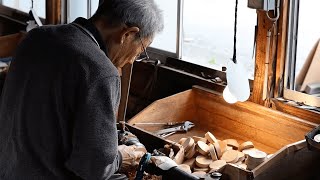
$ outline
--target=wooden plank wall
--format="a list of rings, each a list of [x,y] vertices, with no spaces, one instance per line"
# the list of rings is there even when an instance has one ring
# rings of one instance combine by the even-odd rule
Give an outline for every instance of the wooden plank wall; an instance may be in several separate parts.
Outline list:
[[[130,119],[129,123],[132,124],[140,122],[174,122],[183,121],[187,119],[195,119],[195,114],[194,98],[193,94],[191,90],[188,90],[169,97],[158,100],[153,103],[146,108],[131,119]]]
[[[235,138],[244,141],[250,140],[254,142],[267,152],[271,153],[281,148],[285,145],[304,139],[304,135],[317,125],[299,118],[277,111],[265,107],[251,102],[231,104],[226,103],[221,96],[220,96],[202,88],[194,88],[198,119],[202,119],[199,122],[202,126],[213,130],[213,133],[217,132],[221,136],[225,138]]]

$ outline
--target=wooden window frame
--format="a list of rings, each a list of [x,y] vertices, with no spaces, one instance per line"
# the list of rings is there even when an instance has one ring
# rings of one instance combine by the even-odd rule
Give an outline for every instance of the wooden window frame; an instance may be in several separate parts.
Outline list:
[[[59,24],[63,22],[62,14],[64,11],[63,12],[64,6],[64,1],[66,0],[46,0],[46,18],[40,18],[43,24]],[[25,25],[28,19],[28,13],[20,11],[16,9],[5,6],[1,4],[0,5],[0,16],[2,16],[8,19],[19,23]]]
[[[271,27],[272,23],[267,17],[265,11],[258,11],[258,29],[257,38],[256,57],[255,78],[253,82],[253,88],[251,101],[252,101],[258,104],[266,106],[273,109],[293,115],[317,124],[320,124],[320,113],[315,111],[303,109],[296,105],[283,101],[277,99],[280,98],[284,98],[294,100],[298,98],[301,93],[286,89],[284,80],[285,76],[285,69],[287,54],[287,38],[288,26],[289,6],[290,0],[281,0],[280,13],[281,11],[280,18],[277,24],[277,31],[272,36],[270,52],[269,61],[270,62],[268,66],[269,70],[268,79],[273,79],[274,84],[271,88],[270,83],[268,87],[272,90],[272,95],[267,99],[263,101],[263,91],[265,80],[264,74],[266,66],[265,64],[265,60],[267,56],[267,49],[266,45],[267,39],[267,31],[269,27]],[[274,64],[276,66],[271,66]]]
[[[308,105],[318,107],[320,107],[320,98],[304,93],[297,91],[293,90],[295,89],[295,78],[291,77],[296,77],[295,72],[296,61],[294,57],[295,55],[297,43],[294,39],[297,35],[298,27],[297,20],[293,18],[293,16],[299,14],[298,12],[300,0],[295,0],[297,1],[290,1],[289,7],[289,12],[287,16],[289,23],[288,33],[287,48],[288,50],[286,58],[286,64],[284,82],[284,87],[283,98],[288,99]]]

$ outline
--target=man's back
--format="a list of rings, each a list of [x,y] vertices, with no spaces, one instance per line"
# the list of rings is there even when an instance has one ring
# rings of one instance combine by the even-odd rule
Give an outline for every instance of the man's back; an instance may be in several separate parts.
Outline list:
[[[119,95],[119,77],[116,69],[103,52],[91,38],[73,24],[59,26],[45,27],[31,31],[18,48],[9,71],[2,94],[0,109],[0,179],[74,179],[79,176],[89,178],[90,174],[94,174],[101,179],[104,175],[106,165],[111,164],[109,171],[116,171],[119,163],[113,158],[117,156],[117,142],[114,111],[118,107]]]

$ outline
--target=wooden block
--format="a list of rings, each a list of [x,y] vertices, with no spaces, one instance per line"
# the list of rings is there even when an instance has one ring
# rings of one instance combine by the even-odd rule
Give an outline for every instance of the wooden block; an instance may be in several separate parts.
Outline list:
[[[200,140],[197,144],[197,149],[199,153],[205,156],[207,156],[209,152],[209,146],[205,143],[201,141]]]
[[[178,143],[181,145],[185,142],[187,138],[181,138]]]
[[[227,143],[223,141],[218,141],[218,142],[220,146],[221,152],[224,153],[226,151],[227,147]]]
[[[207,168],[194,167],[196,168],[192,169],[195,171],[193,172],[208,172],[209,170],[208,166]]]
[[[195,165],[195,160],[197,159],[193,158],[190,158],[192,159],[189,159],[183,162],[183,164],[185,164],[191,167],[192,169]]]
[[[189,139],[188,137],[182,145],[185,150],[185,152],[187,152],[193,147],[194,143],[194,142],[193,138],[189,137]]]
[[[208,168],[210,164],[212,161],[212,160],[204,156],[200,155],[201,156],[197,156],[196,159],[196,165],[201,168]]]
[[[207,143],[207,139],[203,137],[195,136],[193,136],[193,138],[197,144],[198,141],[201,141],[205,143]]]
[[[219,142],[217,142],[213,144],[218,158],[219,160],[221,158],[222,154],[221,148]]]
[[[320,141],[320,134],[316,134],[318,135],[315,135],[313,139],[315,139],[313,140],[319,143]]]
[[[210,144],[209,147],[209,153],[212,160],[214,161],[218,160],[218,158],[215,150],[214,145]]]
[[[229,146],[227,146],[226,149],[226,151],[231,150],[233,150],[233,147]]]
[[[194,156],[196,152],[196,145],[195,142],[192,146],[192,148],[190,148],[190,150],[185,154],[185,158],[189,159],[193,157],[194,157]]]
[[[202,179],[205,178],[206,172],[202,171],[195,171],[197,172],[193,172],[192,174]]]
[[[186,172],[191,174],[192,172],[190,166],[189,166],[185,164],[181,164],[177,166],[179,167],[178,168]]]
[[[209,166],[209,167],[211,170],[212,171],[216,171],[220,169],[226,165],[227,164],[225,160],[216,160],[218,161],[213,161]]]
[[[221,160],[224,160],[228,163],[235,163],[237,162],[239,158],[238,155],[238,151],[234,150],[231,150],[224,152],[221,158]]]
[[[252,170],[263,162],[264,162],[267,156],[268,155],[264,152],[257,150],[255,151],[251,151],[248,155],[248,157],[246,161],[247,168],[248,170]]]
[[[212,133],[208,132],[205,134],[205,138],[212,144],[219,142],[218,141]]]
[[[245,154],[242,152],[238,151],[238,162],[241,162],[245,160]]]
[[[251,141],[247,141],[243,143],[239,146],[239,151],[242,151],[246,149],[253,148],[254,148],[254,146],[252,142]]]
[[[181,145],[177,145],[181,150],[178,151],[175,156],[173,160],[178,164],[181,164],[184,160],[185,153],[184,149]]]
[[[237,150],[239,147],[239,142],[238,144],[237,140],[233,139],[225,139],[224,142],[226,142],[227,145],[232,147],[233,149]]]
[[[245,155],[247,157],[248,154],[254,151],[258,151],[257,150],[256,148],[248,148],[250,149],[246,149],[242,151]]]
[[[203,137],[204,138],[202,138],[198,141],[201,141],[205,143],[208,143],[207,139]]]

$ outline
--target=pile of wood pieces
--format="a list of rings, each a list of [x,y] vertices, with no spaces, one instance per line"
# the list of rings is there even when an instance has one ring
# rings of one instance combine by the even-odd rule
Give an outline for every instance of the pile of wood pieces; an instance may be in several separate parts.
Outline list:
[[[196,136],[185,138],[181,138],[179,142],[183,147],[185,151],[185,159],[183,163],[179,165],[179,168],[189,173],[191,173],[199,177],[203,177],[206,173],[211,172],[217,171],[223,167],[228,163],[232,163],[240,168],[248,170],[252,170],[260,164],[267,159],[267,154],[255,148],[253,143],[249,141],[240,144],[234,139],[230,139],[220,140],[216,139],[213,133],[207,132],[204,137],[200,137]]]

